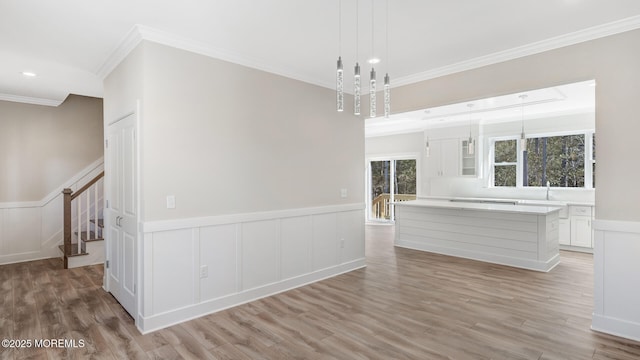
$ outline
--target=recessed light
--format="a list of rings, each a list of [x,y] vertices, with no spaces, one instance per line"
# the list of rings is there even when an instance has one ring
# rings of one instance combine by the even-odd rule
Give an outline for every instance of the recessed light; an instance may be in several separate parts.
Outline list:
[[[376,64],[380,62],[380,59],[378,58],[372,58],[368,60],[368,63],[371,64]]]
[[[36,77],[37,75],[36,73],[28,71],[23,71],[22,74],[23,76],[28,77]]]

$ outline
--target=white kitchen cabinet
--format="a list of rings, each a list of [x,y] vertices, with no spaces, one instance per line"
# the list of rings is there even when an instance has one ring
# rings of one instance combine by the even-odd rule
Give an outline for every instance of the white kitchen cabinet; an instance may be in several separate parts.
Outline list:
[[[472,176],[476,175],[476,158],[477,148],[473,150],[475,150],[472,155],[468,153],[468,143],[470,142],[466,139],[461,141],[461,147],[460,166],[461,164],[460,174],[464,176]]]
[[[559,227],[559,244],[565,246],[569,249],[579,250],[580,248],[587,249],[593,248],[593,235],[591,222],[593,218],[593,208],[589,206],[570,205],[568,208],[568,212],[560,216]]]
[[[426,171],[427,177],[442,177],[459,176],[459,170],[460,162],[459,158],[460,154],[459,139],[440,139],[438,140],[430,140],[429,144],[430,152],[426,162],[427,167]]]
[[[570,246],[585,247],[592,248],[592,235],[591,216],[575,215],[577,216],[571,216],[571,241]]]
[[[571,245],[571,232],[570,219],[566,218],[560,218],[559,221],[559,244],[562,245],[567,245],[567,246]]]

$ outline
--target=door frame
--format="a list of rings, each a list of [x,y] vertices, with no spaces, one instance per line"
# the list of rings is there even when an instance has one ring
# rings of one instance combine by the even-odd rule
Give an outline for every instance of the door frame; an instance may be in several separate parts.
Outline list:
[[[371,184],[371,161],[385,161],[408,160],[416,160],[416,196],[420,197],[422,192],[421,189],[421,172],[422,154],[418,152],[412,152],[410,153],[400,153],[378,154],[365,157],[365,207],[366,205],[365,218],[366,222],[375,223],[395,223],[395,212],[393,207],[391,207],[391,220],[372,219],[371,216]],[[395,168],[391,166],[390,176],[392,177],[395,173]],[[391,178],[391,185],[393,188],[393,178]]]
[[[141,138],[140,134],[141,112],[141,104],[139,98],[136,102],[136,108],[123,114],[109,121],[105,121],[104,128],[104,137],[103,146],[105,146],[104,154],[105,178],[104,196],[105,200],[111,200],[111,189],[107,185],[111,179],[111,163],[108,158],[109,154],[106,148],[106,139],[108,138],[110,126],[133,115],[135,132],[135,159],[136,163],[135,170],[136,181],[135,188],[136,193],[135,197],[136,203],[136,237],[134,246],[136,253],[133,259],[134,263],[133,267],[135,283],[134,286],[136,290],[134,294],[134,307],[132,316],[136,325],[139,327],[139,312],[141,308],[142,292],[143,287],[142,284],[143,275],[141,266],[142,242],[141,221],[142,217],[141,194],[141,168],[140,164],[141,156]],[[103,288],[106,292],[111,292],[109,276],[106,261],[104,265]],[[109,238],[108,231],[105,231],[105,249],[106,259],[110,254],[111,241]],[[111,223],[110,212],[105,209],[103,217],[106,230]]]

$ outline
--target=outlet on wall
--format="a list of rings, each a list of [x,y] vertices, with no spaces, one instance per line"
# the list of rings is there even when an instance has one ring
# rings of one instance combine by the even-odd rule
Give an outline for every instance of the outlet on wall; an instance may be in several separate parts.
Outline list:
[[[345,242],[344,238],[341,238],[340,243],[340,248],[344,248],[345,246]]]
[[[208,266],[206,265],[202,265],[200,268],[200,278],[207,278],[208,276]]]
[[[175,207],[175,196],[173,195],[168,195],[166,198],[166,205],[167,209],[174,209]]]

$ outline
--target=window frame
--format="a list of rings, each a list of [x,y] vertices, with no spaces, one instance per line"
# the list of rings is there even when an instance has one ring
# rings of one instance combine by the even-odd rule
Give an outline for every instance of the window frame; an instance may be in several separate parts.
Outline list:
[[[488,156],[490,176],[488,176],[488,187],[493,188],[516,188],[523,189],[530,188],[534,189],[545,188],[544,186],[524,186],[524,176],[523,172],[524,160],[521,145],[520,137],[515,134],[510,136],[498,136],[489,138],[489,152]],[[509,140],[516,139],[517,156],[516,171],[516,183],[515,187],[507,186],[496,186],[494,177],[495,175],[495,142]],[[593,164],[597,161],[593,157],[593,139],[595,135],[595,130],[581,130],[575,131],[549,132],[526,134],[527,141],[534,138],[555,137],[574,135],[581,135],[585,137],[584,166],[584,187],[554,187],[554,189],[566,189],[577,190],[594,189],[593,182]],[[496,166],[512,166],[514,163],[501,163]]]
[[[489,182],[490,187],[499,188],[512,188],[509,186],[495,186],[495,166],[516,166],[516,188],[518,184],[518,178],[520,173],[521,163],[521,155],[519,137],[514,135],[510,136],[494,137],[490,138],[489,155],[490,162],[489,173]],[[501,141],[508,141],[511,140],[516,140],[516,162],[504,162],[497,164],[495,162],[495,143]]]

